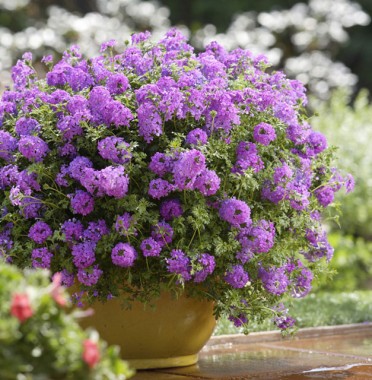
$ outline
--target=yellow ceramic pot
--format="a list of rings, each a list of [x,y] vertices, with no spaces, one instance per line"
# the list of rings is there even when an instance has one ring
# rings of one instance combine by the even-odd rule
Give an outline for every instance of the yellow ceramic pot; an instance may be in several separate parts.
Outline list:
[[[121,356],[137,369],[159,368],[187,366],[197,363],[198,353],[210,337],[214,329],[216,322],[213,315],[213,303],[180,296],[177,300],[168,293],[164,292],[158,300],[154,302],[155,308],[145,307],[141,302],[135,302],[130,310],[123,309],[119,299],[112,299],[105,303],[96,303],[92,306],[95,312],[93,316],[83,319],[81,323],[84,327],[93,326],[109,344],[115,344],[121,346]]]

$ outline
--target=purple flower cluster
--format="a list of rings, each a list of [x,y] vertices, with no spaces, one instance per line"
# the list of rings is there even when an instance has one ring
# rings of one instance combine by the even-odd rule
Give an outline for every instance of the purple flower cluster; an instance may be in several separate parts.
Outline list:
[[[53,254],[46,248],[37,248],[32,250],[31,256],[32,262],[32,266],[35,268],[50,268],[51,260],[53,256]]]
[[[311,262],[315,262],[324,257],[325,257],[327,261],[330,261],[333,256],[334,250],[328,241],[326,232],[320,229],[314,230],[308,230],[306,233],[306,238],[309,243],[309,250],[305,252],[302,252],[306,259]]]
[[[228,319],[233,323],[235,327],[239,328],[240,327],[248,322],[248,319],[245,314],[239,314],[238,316],[230,315],[229,315]]]
[[[256,142],[266,146],[276,139],[276,134],[274,128],[269,124],[263,122],[261,123],[260,123],[254,127],[253,136]]]
[[[95,255],[96,243],[95,243],[91,241],[84,241],[86,242],[79,243],[72,246],[71,255],[72,253],[73,258],[73,262],[75,266],[79,269],[83,269],[88,267],[92,265],[95,261],[96,259]]]
[[[204,145],[207,143],[208,139],[207,133],[201,129],[200,128],[196,128],[189,132],[185,140],[186,143],[192,145]]]
[[[235,265],[227,272],[224,278],[226,282],[234,288],[242,288],[246,286],[248,284],[249,280],[249,276],[242,265]]]
[[[0,233],[0,257],[6,257],[13,246],[13,241],[11,235],[13,225],[14,224],[10,223],[5,224],[5,225]],[[8,260],[11,259],[9,256]]]
[[[121,138],[112,136],[114,137],[108,137],[98,142],[98,151],[102,158],[109,160],[114,163],[119,164],[123,164],[127,163],[131,159],[131,155],[128,149],[129,145]]]
[[[274,309],[276,315],[273,319],[274,324],[279,328],[282,330],[286,330],[294,326],[296,320],[288,314],[288,311],[282,303],[281,303],[276,307]]]
[[[259,276],[262,281],[264,288],[270,293],[274,295],[281,295],[286,292],[289,285],[290,281],[286,272],[286,266],[280,267],[276,267],[272,266],[266,270],[262,267],[259,268]]]
[[[174,273],[181,276],[181,278],[185,281],[187,281],[191,279],[191,264],[190,259],[183,251],[178,249],[173,249],[170,254],[170,258],[166,259],[167,265],[167,269],[170,273]]]
[[[80,268],[77,272],[77,278],[80,283],[87,286],[92,286],[96,284],[99,280],[103,273],[103,272],[96,264],[92,267],[81,269]]]
[[[149,187],[148,193],[152,198],[159,199],[165,197],[170,194],[170,192],[175,188],[172,184],[167,181],[160,178],[156,179],[155,179],[150,182]]]
[[[69,186],[64,176],[68,175],[77,181],[90,193],[85,196],[87,200],[89,196],[94,196],[101,197],[106,195],[120,199],[127,195],[129,183],[129,178],[123,165],[115,166],[107,166],[100,170],[93,169],[93,164],[88,158],[81,156],[76,156],[70,163],[67,169],[66,168],[62,168],[59,174],[58,183],[62,186]],[[109,158],[113,159],[113,156],[104,154],[105,158]],[[94,210],[94,205],[93,208],[90,212]],[[93,203],[95,201],[91,198]]]
[[[130,244],[126,243],[119,243],[112,249],[111,256],[112,262],[116,265],[122,267],[129,267],[133,266],[135,261],[137,257],[137,253],[135,249]]]
[[[20,117],[15,124],[15,131],[19,136],[28,135],[32,135],[33,133],[37,133],[39,132],[41,127],[37,120],[33,118],[27,117]]]
[[[160,206],[160,214],[164,220],[169,221],[182,215],[183,213],[183,209],[181,203],[179,199],[170,199],[162,202]]]
[[[154,173],[161,177],[162,177],[167,173],[168,173],[172,172],[173,164],[172,158],[168,156],[163,153],[157,152],[151,157],[151,161],[149,165],[149,169]]]
[[[92,196],[86,192],[82,190],[77,190],[74,194],[70,194],[71,202],[71,207],[73,211],[74,214],[79,214],[84,216],[90,214],[94,209],[94,200]]]
[[[63,223],[61,227],[61,230],[65,237],[66,241],[71,243],[79,241],[82,237],[84,232],[84,228],[83,224],[79,221],[75,219],[71,219],[73,220],[68,220]]]
[[[154,256],[159,256],[162,249],[162,247],[157,241],[150,237],[151,238],[144,239],[141,244],[140,247],[145,257]]]
[[[175,186],[180,190],[193,189],[193,185],[198,174],[200,174],[206,169],[205,162],[206,160],[204,155],[200,151],[193,149],[183,153],[175,163],[173,170]]]
[[[198,149],[190,149],[172,157],[161,153],[157,153],[151,157],[151,161],[148,168],[154,173],[161,177],[171,174],[171,182],[161,178],[158,178],[151,181],[149,187],[149,195],[155,199],[159,199],[168,195],[173,191],[194,190],[199,190],[205,196],[211,196],[217,193],[220,186],[220,179],[215,171],[206,168],[206,158]]]
[[[245,171],[250,168],[256,173],[260,171],[264,168],[264,164],[258,152],[256,144],[249,142],[240,142],[237,147],[236,152],[236,162],[232,170],[233,173],[241,174]]]
[[[334,198],[334,189],[328,186],[323,186],[315,191],[315,195],[319,202],[323,207],[326,207],[333,202]]]
[[[242,247],[242,252],[251,253],[251,254],[266,253],[270,251],[274,244],[275,232],[274,224],[265,220],[261,220],[255,223],[244,229],[238,234],[238,239]],[[244,256],[240,258],[242,259]]]
[[[207,276],[212,274],[216,266],[215,259],[212,255],[205,253],[200,255],[197,260],[197,264],[200,268],[195,272],[194,277],[194,282],[199,283],[204,281],[208,277]]]
[[[264,186],[261,193],[262,197],[276,204],[284,200],[289,201],[290,206],[295,210],[300,211],[307,210],[310,203],[311,193],[311,188],[313,184],[314,174],[311,170],[311,163],[309,159],[300,159],[301,166],[293,170],[289,163],[284,162],[274,170],[273,181],[267,181]]]
[[[34,241],[39,244],[43,244],[46,240],[46,239],[52,235],[52,230],[48,224],[42,221],[38,221],[30,228],[28,236]]]
[[[250,213],[250,209],[248,205],[243,201],[232,198],[223,201],[219,209],[219,214],[221,218],[231,224],[231,226],[236,227],[242,229],[250,226],[251,222]]]
[[[40,137],[36,136],[21,136],[21,137],[18,143],[18,148],[20,153],[29,160],[33,162],[38,162],[42,161],[44,157],[45,157],[49,150],[48,145]]]

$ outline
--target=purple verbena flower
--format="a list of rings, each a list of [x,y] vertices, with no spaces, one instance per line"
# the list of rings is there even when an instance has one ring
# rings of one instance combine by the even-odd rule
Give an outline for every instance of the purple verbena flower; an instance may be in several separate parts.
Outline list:
[[[208,275],[212,274],[215,268],[215,260],[213,256],[209,254],[205,253],[199,256],[197,260],[197,264],[198,268],[194,274],[194,282],[199,283],[205,281]]]
[[[354,189],[355,183],[354,176],[353,178],[352,174],[348,174],[344,179],[345,180],[344,184],[346,189],[346,193],[349,193],[353,191]]]
[[[115,166],[108,166],[100,171],[100,185],[103,190],[107,195],[112,196],[118,199],[122,198],[127,194],[128,190],[129,182],[129,178],[124,172],[124,166],[113,167]]]
[[[163,123],[161,117],[157,111],[157,107],[149,102],[145,103],[140,105],[137,110],[138,124],[139,128],[138,132],[144,139],[148,144],[152,141],[154,137],[162,135],[163,131],[162,127]]]
[[[236,198],[232,198],[226,200],[222,202],[219,210],[219,214],[221,218],[229,223],[234,227],[240,228],[244,228],[248,227],[251,223],[250,214],[250,209],[248,205],[244,202],[240,200],[234,199]]]
[[[78,190],[73,194],[69,194],[72,209],[74,214],[88,215],[89,214],[94,210],[94,201],[93,197],[86,192],[82,190]]]
[[[93,166],[92,162],[86,157],[80,156],[75,157],[70,163],[68,167],[68,172],[70,176],[74,179],[79,181],[83,174],[85,168],[92,168]]]
[[[182,215],[183,211],[183,209],[181,203],[178,199],[170,199],[162,202],[160,206],[160,214],[164,219],[164,220],[168,221],[178,217]]]
[[[334,191],[331,187],[325,186],[323,186],[315,190],[315,195],[319,202],[323,207],[326,207],[334,201]]]
[[[74,137],[76,136],[80,136],[83,134],[83,130],[81,126],[80,125],[80,118],[78,117],[72,116],[66,115],[68,116],[64,116],[59,119],[56,125],[57,129],[61,132],[64,139],[70,142],[71,142]]]
[[[137,253],[136,251],[130,244],[126,243],[119,243],[115,245],[116,246],[112,249],[111,256],[112,262],[116,265],[122,267],[129,267],[133,266],[134,262],[135,261],[137,257]]]
[[[174,165],[173,171],[175,184],[179,190],[192,189],[196,176],[201,173],[206,169],[205,162],[206,160],[204,155],[200,151],[193,149],[182,153]]]
[[[248,321],[248,319],[245,314],[239,314],[238,316],[232,315],[231,314],[228,318],[229,321],[233,322],[234,326],[238,328],[242,326],[242,325],[247,323]]]
[[[249,281],[249,277],[247,272],[244,269],[242,265],[234,265],[226,274],[224,278],[225,281],[234,288],[242,288],[246,286]]]
[[[135,33],[131,35],[131,40],[133,44],[138,44],[144,41],[145,41],[151,37],[151,33],[148,31],[144,31],[146,32]]]
[[[168,195],[174,188],[174,186],[167,181],[159,178],[150,181],[148,193],[152,198],[159,199]]]
[[[35,162],[41,162],[48,152],[49,150],[48,146],[45,141],[40,138],[36,136],[21,136],[18,144],[18,148],[21,154],[25,157],[30,161]]]
[[[71,253],[73,257],[73,262],[76,267],[80,269],[88,267],[94,263],[96,258],[95,256],[96,242],[86,241],[84,242],[72,245],[72,249]]]
[[[238,237],[239,241],[244,249],[250,252],[255,253],[266,253],[270,251],[274,244],[275,232],[274,224],[271,222],[265,220],[261,220],[241,232]]]
[[[100,219],[98,220],[89,222],[88,227],[83,233],[83,239],[91,241],[95,243],[97,243],[103,236],[108,234],[110,232],[104,219]]]
[[[276,139],[276,134],[274,128],[269,124],[262,122],[260,123],[254,127],[253,136],[256,142],[261,143],[261,144],[266,146]]]
[[[43,247],[45,248],[39,248],[33,249],[32,253],[31,254],[32,262],[32,266],[35,268],[50,268],[51,262],[52,257],[53,259],[53,255],[47,248]]]
[[[6,165],[1,167],[0,168],[0,190],[4,190],[9,187],[16,184],[18,181],[19,174],[18,169],[18,167],[14,165]]]
[[[312,230],[308,229],[306,233],[306,238],[309,242],[309,251],[302,252],[306,259],[311,262],[315,262],[324,257],[325,257],[328,263],[333,256],[334,250],[332,246],[328,243],[327,235],[325,231]]]
[[[278,167],[275,168],[273,177],[273,181],[275,185],[286,185],[288,182],[293,176],[293,171],[288,164],[284,163],[282,163],[282,165]]]
[[[110,40],[101,44],[100,48],[100,52],[102,53],[106,51],[107,49],[112,48],[115,46],[116,46],[117,43],[115,39],[110,39]]]
[[[79,221],[75,219],[71,219],[73,220],[68,220],[63,223],[61,227],[61,231],[65,236],[66,241],[70,243],[77,241],[78,241],[82,238],[83,234],[84,228],[83,224]]]
[[[274,324],[279,328],[282,330],[286,330],[294,326],[296,320],[292,317],[288,315],[288,309],[286,309],[282,303],[277,306],[274,310],[276,312],[276,316],[273,319]]]
[[[65,269],[64,269],[60,272],[61,274],[61,282],[64,286],[69,287],[70,287],[73,285],[75,276],[74,275],[74,274],[69,272]]]
[[[100,277],[102,276],[103,272],[101,269],[100,270],[97,264],[92,267],[80,269],[79,269],[77,273],[77,278],[80,283],[87,286],[92,286],[96,284],[99,280]]]
[[[167,270],[171,273],[174,273],[180,275],[183,280],[187,281],[191,279],[191,265],[190,260],[182,250],[177,249],[173,249],[170,254],[170,258],[166,259],[167,266]]]
[[[52,231],[49,225],[46,223],[42,221],[38,221],[30,228],[28,236],[34,241],[39,244],[43,244],[46,240],[46,239],[52,235]]]
[[[142,251],[144,256],[147,257],[152,256],[150,257],[159,256],[162,248],[160,244],[152,238],[151,237],[142,241],[140,247]]]
[[[270,293],[274,295],[280,295],[286,292],[289,284],[289,280],[287,275],[285,272],[285,267],[280,267],[278,268],[273,266],[266,270],[262,267],[259,268],[259,276],[263,283],[264,288]]]
[[[192,145],[204,145],[207,143],[208,139],[207,133],[201,129],[200,128],[196,128],[189,132],[185,140],[186,143]]]
[[[67,157],[71,159],[75,158],[77,155],[77,151],[76,147],[72,144],[71,143],[67,143],[63,145],[58,149],[58,154],[62,157]]]
[[[15,129],[16,133],[20,136],[26,135],[30,135],[34,133],[38,133],[39,132],[41,127],[37,120],[34,119],[29,117],[20,117],[22,118],[18,119],[15,125]]]
[[[240,142],[237,147],[236,151],[236,155],[237,161],[232,169],[232,173],[243,174],[246,169],[252,168],[255,173],[259,172],[264,168],[264,164],[261,158],[258,153],[257,147],[254,143],[248,142]]]
[[[207,170],[204,170],[197,176],[193,185],[194,188],[199,190],[204,196],[210,196],[216,194],[220,186],[220,179],[216,173],[215,171],[206,169]]]
[[[292,296],[296,298],[301,298],[306,296],[310,291],[312,287],[312,281],[314,277],[313,274],[310,269],[303,267],[302,263],[299,261],[300,264],[299,269],[299,273],[296,275],[295,280],[295,285],[292,292]]]
[[[127,78],[124,74],[120,73],[113,73],[108,76],[107,80],[106,85],[108,89],[112,95],[117,95],[121,94],[126,91],[129,87],[129,82]]]
[[[102,158],[109,160],[114,163],[119,164],[124,164],[130,161],[132,156],[128,149],[129,145],[121,138],[114,136],[110,136],[98,142],[98,151]]]

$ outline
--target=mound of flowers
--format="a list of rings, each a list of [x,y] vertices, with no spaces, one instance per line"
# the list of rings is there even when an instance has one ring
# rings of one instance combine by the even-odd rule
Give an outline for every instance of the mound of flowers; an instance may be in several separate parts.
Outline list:
[[[74,278],[91,297],[110,298],[124,291],[128,299],[146,301],[157,295],[163,287],[176,291],[183,287],[190,295],[206,298],[216,303],[216,315],[225,314],[237,325],[249,326],[249,319],[272,316],[282,329],[293,324],[292,318],[286,316],[281,301],[284,296],[303,297],[310,291],[313,279],[331,258],[333,251],[321,226],[321,211],[333,204],[334,194],[344,186],[349,192],[353,186],[352,176],[342,176],[332,162],[334,149],[327,147],[326,137],[312,129],[307,120],[305,88],[297,81],[287,79],[283,73],[266,71],[269,65],[265,58],[241,49],[228,52],[216,43],[211,43],[204,52],[196,54],[179,31],[172,29],[158,43],[151,42],[149,33],[134,34],[123,52],[115,51],[115,40],[102,45],[100,56],[88,59],[82,56],[76,46],[65,52],[61,61],[53,65],[51,57],[43,57],[48,69],[45,79],[38,79],[32,64],[32,56],[27,52],[12,70],[14,88],[4,92],[0,105],[0,190],[0,244],[2,255],[15,265],[48,268],[54,273],[61,272],[63,284],[71,285]]]

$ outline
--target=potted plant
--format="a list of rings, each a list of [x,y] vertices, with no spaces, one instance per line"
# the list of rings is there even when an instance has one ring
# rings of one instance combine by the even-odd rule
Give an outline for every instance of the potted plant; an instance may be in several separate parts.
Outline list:
[[[60,274],[56,274],[51,284],[48,271],[32,270],[26,270],[22,272],[14,266],[0,262],[0,379],[8,380],[41,378],[54,379],[75,379],[79,378],[90,379],[128,379],[134,372],[120,359],[118,347],[109,347],[99,339],[96,331],[83,331],[75,319],[83,313],[78,310],[71,311],[69,304],[69,296],[60,284],[61,278]]]
[[[307,120],[305,88],[298,81],[287,79],[283,73],[266,71],[269,66],[265,58],[241,49],[229,53],[216,43],[211,43],[204,52],[197,54],[178,30],[172,28],[158,43],[152,43],[148,32],[135,34],[122,51],[116,51],[113,40],[102,45],[100,56],[85,60],[76,46],[65,52],[61,61],[53,66],[51,56],[43,59],[48,68],[46,79],[38,79],[32,64],[32,56],[27,52],[12,70],[14,88],[4,92],[1,103],[0,184],[2,255],[15,265],[48,268],[54,273],[61,272],[64,284],[70,286],[76,278],[76,286],[91,300],[119,302],[122,307],[137,301],[152,304],[160,294],[183,294],[214,312],[214,316],[227,315],[233,323],[249,328],[249,320],[272,317],[280,329],[290,328],[293,324],[280,300],[285,296],[303,297],[310,291],[312,281],[331,258],[333,251],[321,226],[320,213],[333,202],[335,193],[344,185],[349,192],[353,185],[352,176],[342,176],[332,163],[334,148],[328,148],[325,137],[312,129]],[[150,323],[141,323],[139,329],[149,327],[144,336],[157,329]],[[108,329],[117,309],[101,322]],[[192,363],[197,359],[194,352],[171,355],[178,357],[192,356]],[[209,336],[213,327],[209,320],[206,324]],[[167,305],[162,309],[169,312],[177,307]],[[186,337],[181,337],[178,346],[184,345]],[[195,318],[184,313],[188,321]],[[178,365],[172,361],[164,365]]]

